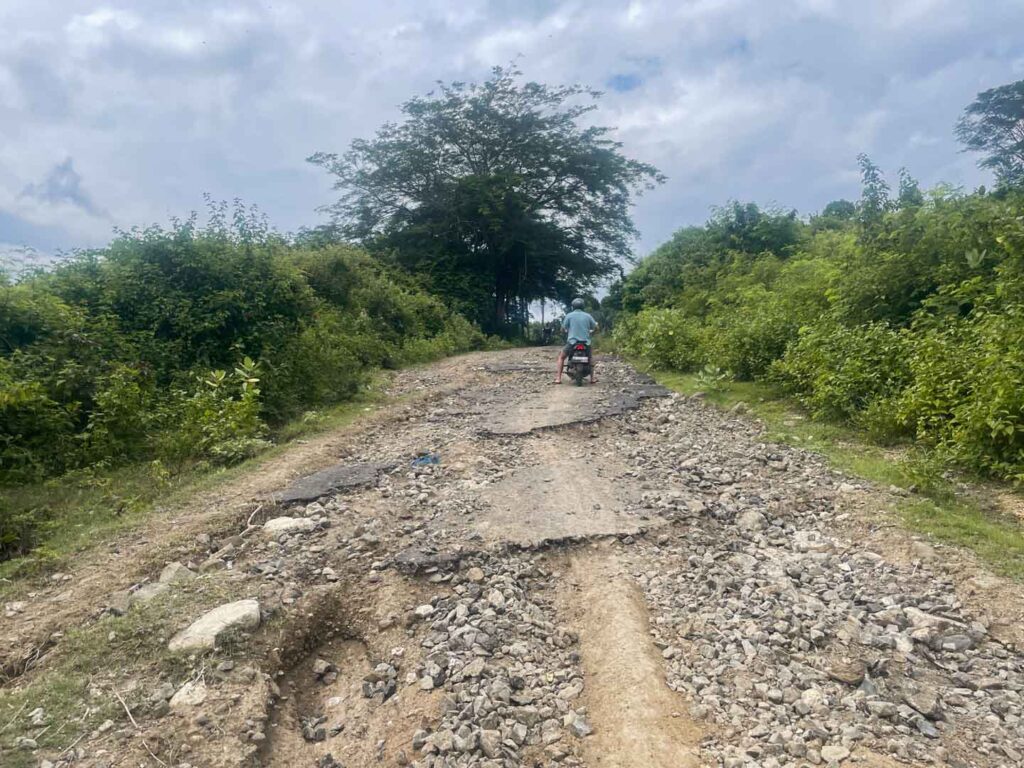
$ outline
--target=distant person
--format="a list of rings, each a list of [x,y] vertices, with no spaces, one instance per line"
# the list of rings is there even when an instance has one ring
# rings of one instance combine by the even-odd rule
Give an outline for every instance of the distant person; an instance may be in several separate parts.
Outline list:
[[[562,327],[567,335],[567,342],[558,355],[556,378],[554,384],[561,384],[565,357],[571,353],[574,344],[582,342],[591,347],[591,334],[598,329],[598,324],[592,316],[583,310],[584,302],[582,298],[577,298],[572,301],[572,310],[562,319]],[[592,347],[591,349],[590,374],[590,383],[596,383],[595,372],[595,364]]]

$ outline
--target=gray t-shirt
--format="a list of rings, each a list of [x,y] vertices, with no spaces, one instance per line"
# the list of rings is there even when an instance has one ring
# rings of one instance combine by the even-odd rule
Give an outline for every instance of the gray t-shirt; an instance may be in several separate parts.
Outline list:
[[[587,312],[580,310],[573,310],[565,316],[562,322],[562,328],[567,331],[567,337],[569,342],[576,341],[590,343],[591,339],[591,332],[596,328],[597,324],[593,317]]]

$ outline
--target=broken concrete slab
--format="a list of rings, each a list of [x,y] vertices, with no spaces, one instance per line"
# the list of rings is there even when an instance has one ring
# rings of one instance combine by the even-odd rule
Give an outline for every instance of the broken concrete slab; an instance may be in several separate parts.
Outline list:
[[[668,397],[672,394],[671,390],[652,382],[652,383],[628,387],[613,397],[602,417],[620,415],[628,411],[638,408],[642,400],[647,399]]]
[[[415,548],[408,548],[397,553],[394,558],[394,564],[398,569],[407,573],[415,574],[421,571],[433,568],[440,570],[453,569],[470,552],[428,552]]]
[[[516,408],[496,416],[489,414],[481,428],[481,434],[489,436],[510,436],[521,435],[569,426],[590,424],[637,409],[645,399],[671,396],[671,391],[659,385],[642,381],[638,383],[621,386],[612,391],[589,387],[577,388],[566,385],[549,390],[549,394],[519,403]]]
[[[295,481],[277,496],[278,501],[283,504],[312,501],[339,491],[375,484],[380,474],[391,469],[391,465],[375,463],[358,463],[356,464],[339,464]]]

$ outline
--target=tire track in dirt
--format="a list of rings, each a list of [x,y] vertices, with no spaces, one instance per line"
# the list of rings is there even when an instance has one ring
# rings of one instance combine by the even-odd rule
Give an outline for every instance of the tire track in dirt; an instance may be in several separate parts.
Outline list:
[[[573,628],[578,632],[586,686],[584,697],[595,732],[584,744],[584,756],[590,766],[612,768],[694,768],[701,765],[698,752],[702,729],[686,715],[690,703],[681,695],[670,691],[665,684],[662,658],[650,638],[647,612],[642,595],[632,577],[625,573],[613,550],[597,547],[572,556],[562,597],[563,609],[572,616]]]

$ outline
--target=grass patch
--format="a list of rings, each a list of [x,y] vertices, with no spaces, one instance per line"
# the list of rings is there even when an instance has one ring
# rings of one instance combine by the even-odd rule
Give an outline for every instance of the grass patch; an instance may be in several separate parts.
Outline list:
[[[900,507],[901,518],[909,528],[926,533],[939,540],[971,549],[1002,574],[1020,580],[1024,580],[1024,530],[1012,521],[987,513],[976,505],[959,501],[938,502],[928,498],[907,500]]]
[[[0,689],[0,760],[6,768],[29,768],[39,761],[28,751],[13,748],[17,736],[34,738],[41,749],[64,750],[83,733],[91,732],[108,719],[121,728],[128,718],[114,691],[123,698],[136,716],[146,713],[148,695],[161,681],[169,681],[177,688],[193,675],[193,662],[185,655],[168,652],[167,641],[185,617],[195,617],[208,608],[238,597],[230,593],[231,585],[203,577],[188,585],[180,585],[146,603],[135,605],[124,616],[108,616],[88,626],[68,630],[61,643],[61,650],[51,664],[29,673],[23,683],[21,679]],[[244,644],[228,643],[217,655],[224,658],[241,657]],[[33,725],[29,714],[38,707],[44,711],[43,725]]]
[[[990,509],[974,496],[965,499],[952,481],[943,476],[940,463],[934,457],[909,444],[883,447],[872,443],[865,432],[848,427],[814,420],[778,388],[762,382],[729,382],[708,390],[706,376],[651,370],[650,374],[662,385],[689,396],[701,390],[709,401],[727,410],[742,402],[765,424],[767,440],[801,447],[824,455],[835,468],[881,485],[914,491],[916,495],[899,506],[900,519],[907,528],[973,551],[997,572],[1024,581],[1024,527],[1017,521]]]
[[[111,469],[98,467],[73,473],[38,484],[0,489],[0,517],[14,518],[19,515],[31,515],[41,519],[33,551],[0,563],[0,599],[9,598],[26,578],[59,570],[70,558],[121,531],[137,525],[158,505],[172,505],[253,471],[264,462],[285,451],[290,442],[347,426],[368,410],[378,407],[385,399],[379,381],[364,390],[352,400],[334,407],[311,412],[282,426],[274,435],[275,445],[246,461],[227,468],[200,462],[170,469],[158,462]]]

